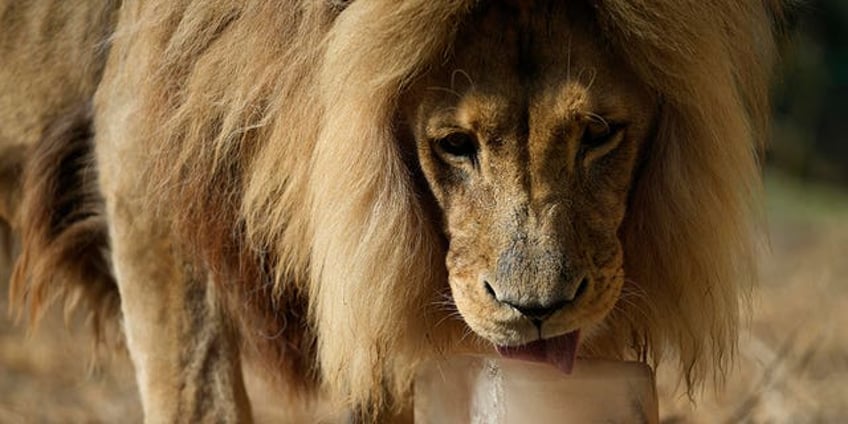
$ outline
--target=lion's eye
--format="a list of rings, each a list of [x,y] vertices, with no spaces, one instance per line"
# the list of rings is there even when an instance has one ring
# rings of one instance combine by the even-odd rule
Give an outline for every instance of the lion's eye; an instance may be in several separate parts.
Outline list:
[[[464,160],[475,160],[477,151],[477,143],[472,135],[465,133],[457,132],[436,140],[435,144],[439,153],[447,160],[453,161]]]
[[[614,147],[614,142],[618,142],[626,124],[608,122],[601,120],[594,120],[586,125],[581,142],[583,146],[589,149],[596,149],[604,147]]]
[[[338,11],[344,10],[351,2],[352,4],[352,0],[327,0],[328,4],[334,9]]]

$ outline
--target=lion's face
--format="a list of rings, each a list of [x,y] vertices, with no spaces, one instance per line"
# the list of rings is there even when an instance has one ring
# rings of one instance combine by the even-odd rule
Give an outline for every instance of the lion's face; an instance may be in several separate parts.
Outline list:
[[[444,231],[450,243],[446,259],[452,294],[461,315],[473,331],[499,346],[518,346],[588,328],[603,319],[617,301],[624,280],[622,247],[618,237],[639,157],[652,128],[657,101],[605,47],[588,10],[569,8],[552,1],[547,15],[527,16],[506,7],[492,6],[478,12],[459,35],[448,61],[417,82],[407,103],[407,119],[415,137],[421,169],[442,211]]]

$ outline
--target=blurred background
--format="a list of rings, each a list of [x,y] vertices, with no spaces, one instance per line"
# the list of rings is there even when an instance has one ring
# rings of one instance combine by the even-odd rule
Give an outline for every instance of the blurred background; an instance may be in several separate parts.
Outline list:
[[[703,400],[694,406],[676,390],[676,381],[660,370],[658,378],[662,420],[667,423],[808,423],[848,423],[848,0],[817,0],[799,2],[789,17],[787,43],[775,88],[772,139],[767,153],[766,184],[770,249],[763,259],[762,279],[753,304],[750,327],[741,340],[737,366],[720,394],[706,393]]]
[[[767,155],[766,184],[770,250],[764,254],[762,280],[751,310],[749,328],[743,333],[736,367],[721,390],[708,390],[696,405],[680,392],[676,380],[659,370],[658,385],[663,423],[763,423],[848,422],[848,0],[815,0],[798,5],[789,18],[787,43],[776,86],[772,140]],[[79,325],[66,326],[58,312],[46,318],[38,332],[28,337],[8,318],[4,278],[0,291],[0,423],[33,422],[140,422],[141,414],[130,368],[125,354],[119,353],[95,367],[90,366],[91,350],[87,332]],[[260,414],[271,401],[256,404]]]
[[[848,0],[818,0],[797,7],[796,16],[790,16],[788,29],[794,33],[784,54],[784,62],[779,80],[776,85],[773,138],[768,157],[769,165],[803,181],[827,183],[844,187],[848,180],[848,144],[846,140],[848,129],[847,109],[848,105]]]

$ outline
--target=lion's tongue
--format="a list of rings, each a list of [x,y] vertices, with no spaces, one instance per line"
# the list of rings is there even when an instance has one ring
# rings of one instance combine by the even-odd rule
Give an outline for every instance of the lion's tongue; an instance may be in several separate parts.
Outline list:
[[[521,346],[497,346],[498,353],[504,357],[529,361],[549,363],[555,366],[565,373],[570,374],[572,370],[576,357],[579,340],[579,329],[561,336],[544,340],[540,340]]]

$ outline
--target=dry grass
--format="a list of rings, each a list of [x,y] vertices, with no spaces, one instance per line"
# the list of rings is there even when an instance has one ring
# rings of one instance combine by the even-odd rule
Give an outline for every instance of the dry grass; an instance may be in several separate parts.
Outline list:
[[[2,275],[0,286],[0,374],[0,423],[29,423],[140,422],[142,417],[131,366],[124,352],[100,352],[98,361],[94,362],[93,340],[86,327],[72,319],[67,325],[58,310],[51,310],[34,333],[28,335],[22,325],[15,325],[8,311],[6,276]],[[0,264],[0,269],[8,270],[7,264]]]
[[[769,210],[772,252],[765,260],[764,276],[753,310],[750,329],[743,337],[737,368],[728,380],[725,390],[717,397],[709,393],[694,407],[685,396],[675,392],[675,380],[661,374],[659,380],[662,417],[665,422],[702,423],[738,422],[769,423],[842,422],[848,420],[848,254],[848,196],[836,191],[809,186],[772,174],[769,179]],[[0,296],[0,422],[140,422],[141,413],[132,377],[132,371],[125,354],[117,353],[91,371],[91,341],[81,325],[64,325],[61,315],[53,311],[44,320],[39,331],[29,337],[8,318],[6,296]],[[273,397],[265,396],[256,410],[274,416]]]
[[[768,180],[771,251],[764,261],[764,275],[754,304],[750,327],[741,340],[738,364],[721,395],[709,394],[694,407],[684,396],[674,394],[674,381],[661,374],[659,389],[665,422],[710,423],[728,422],[775,423],[844,422],[848,419],[848,292],[848,196],[835,190],[803,184],[772,174]]]

